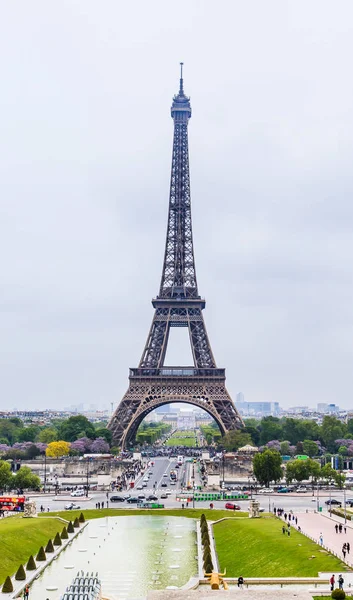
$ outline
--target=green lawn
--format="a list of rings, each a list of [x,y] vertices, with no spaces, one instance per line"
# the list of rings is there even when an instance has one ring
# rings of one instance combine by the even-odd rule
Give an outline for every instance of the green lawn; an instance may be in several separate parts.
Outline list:
[[[60,520],[55,518],[43,519],[14,517],[0,519],[0,544],[1,550],[0,573],[0,583],[3,583],[7,575],[13,575],[21,563],[25,566],[31,554],[36,555],[41,545],[46,545],[49,539],[54,537],[57,532],[61,532],[64,525]]]
[[[347,566],[334,556],[329,554],[303,535],[292,529],[290,538],[282,533],[282,524],[279,520],[272,518],[262,518],[260,519],[241,519],[234,521],[223,521],[214,525],[214,532],[219,562],[221,571],[227,568],[227,576],[260,577],[310,577],[317,576],[319,571],[347,571]]]
[[[226,517],[248,518],[248,512],[236,512],[225,510],[199,508],[191,509],[193,508],[183,509],[179,508],[175,509],[138,509],[134,508],[130,509],[122,508],[110,508],[108,509],[85,509],[73,511],[60,511],[42,514],[38,514],[39,518],[43,516],[58,516],[67,519],[73,520],[83,512],[85,519],[90,519],[106,517],[148,515],[175,516],[185,517],[199,519],[203,512],[209,520],[217,520]]]
[[[166,441],[165,446],[175,446],[196,447],[197,445],[197,439],[196,435],[194,431],[190,430],[191,431],[177,431]]]

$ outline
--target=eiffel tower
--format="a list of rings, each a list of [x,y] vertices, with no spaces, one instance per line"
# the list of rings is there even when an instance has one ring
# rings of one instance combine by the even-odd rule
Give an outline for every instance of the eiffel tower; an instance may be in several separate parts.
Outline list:
[[[171,111],[174,124],[174,130],[168,222],[164,260],[159,295],[151,301],[155,311],[145,347],[138,368],[130,368],[129,387],[108,424],[108,428],[112,431],[114,444],[126,449],[133,442],[139,425],[147,414],[159,406],[173,402],[187,403],[205,410],[214,418],[222,434],[242,426],[243,422],[237,411],[225,386],[225,369],[217,368],[201,311],[205,308],[205,300],[199,295],[196,276],[192,231],[188,141],[188,122],[191,116],[190,99],[184,94],[182,64],[181,62],[180,86],[178,94],[174,96]],[[164,365],[169,335],[171,327],[188,327],[194,365],[189,367],[168,367]]]

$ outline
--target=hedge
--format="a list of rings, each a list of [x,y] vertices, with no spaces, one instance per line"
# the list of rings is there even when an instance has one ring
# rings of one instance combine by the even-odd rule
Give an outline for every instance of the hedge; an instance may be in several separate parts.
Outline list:
[[[2,593],[9,593],[13,592],[13,585],[10,576],[7,576],[3,585],[2,589]]]
[[[51,539],[50,538],[46,546],[45,551],[47,553],[52,553],[54,552],[54,548],[53,543]]]
[[[25,580],[26,578],[26,574],[23,565],[21,564],[18,569],[15,575],[15,580],[20,581]]]
[[[32,571],[37,569],[35,561],[32,554],[29,558],[28,562],[26,566],[26,568],[28,571]]]
[[[41,546],[37,555],[36,560],[41,562],[46,561],[46,555],[43,546]]]

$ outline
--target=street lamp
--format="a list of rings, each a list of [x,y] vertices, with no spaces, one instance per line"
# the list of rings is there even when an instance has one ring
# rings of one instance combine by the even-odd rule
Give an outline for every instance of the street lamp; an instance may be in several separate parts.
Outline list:
[[[47,467],[46,458],[47,458],[46,455],[46,451],[45,449],[44,458],[44,495],[46,492],[46,465]]]
[[[89,457],[87,457],[87,463],[86,480],[86,497],[88,497],[88,490],[89,474]]]
[[[344,521],[346,525],[347,520],[346,507],[346,487],[344,484],[343,488],[344,492],[344,517],[345,521]]]
[[[319,484],[317,481],[317,512],[319,512]]]

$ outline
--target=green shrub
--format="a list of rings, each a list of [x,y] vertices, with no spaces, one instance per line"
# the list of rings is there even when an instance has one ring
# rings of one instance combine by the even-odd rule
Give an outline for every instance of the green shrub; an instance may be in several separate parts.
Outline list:
[[[54,546],[61,546],[62,544],[61,537],[60,539],[60,534],[57,532],[56,534],[53,542]]]
[[[43,546],[41,546],[37,555],[36,560],[41,562],[46,561],[46,555]]]
[[[54,551],[54,547],[51,539],[50,538],[46,546],[45,551],[47,553],[53,553]]]
[[[15,575],[15,580],[20,581],[25,580],[26,578],[26,574],[23,565],[21,564],[18,569]]]
[[[10,576],[7,576],[4,583],[2,587],[2,593],[9,593],[13,592],[13,585]]]
[[[68,533],[74,533],[74,528],[72,522],[73,521],[70,521],[67,528]]]
[[[78,518],[76,517],[74,521],[74,525],[73,523],[74,528],[79,528],[80,526]]]
[[[203,534],[201,539],[203,546],[205,543],[208,544],[210,543],[210,540],[209,535],[205,534]]]
[[[85,518],[82,512],[81,513],[79,517],[79,521],[80,523],[84,523],[85,522]]]
[[[346,596],[344,590],[340,589],[336,588],[338,589],[333,590],[331,594],[331,597],[335,600],[344,600]]]
[[[35,559],[34,561],[33,555],[31,555],[27,563],[26,568],[27,571],[31,571],[36,570],[37,567],[36,566]]]
[[[61,534],[61,539],[68,539],[69,535],[68,537],[68,533],[65,526],[64,527]]]
[[[209,560],[204,561],[204,565],[203,563],[205,573],[209,573],[213,571],[213,564],[211,558],[207,559]]]

